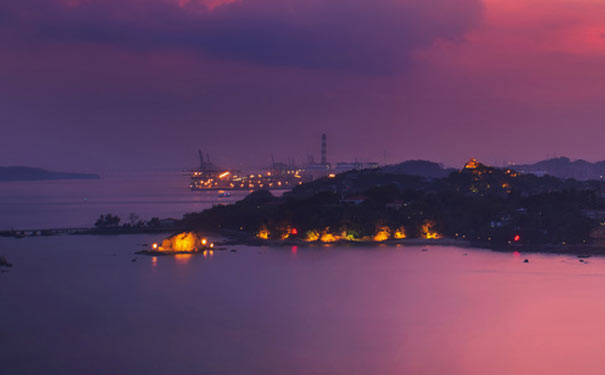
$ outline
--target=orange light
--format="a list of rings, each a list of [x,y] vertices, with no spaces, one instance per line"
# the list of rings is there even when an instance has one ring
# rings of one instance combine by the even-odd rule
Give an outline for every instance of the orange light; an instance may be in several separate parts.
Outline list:
[[[261,226],[261,227],[258,233],[257,232],[257,237],[263,239],[269,239],[270,235],[270,233],[266,226]]]
[[[389,239],[391,236],[391,231],[389,227],[384,226],[379,228],[378,227],[377,233],[374,235],[373,240],[379,242],[385,241]]]
[[[464,168],[467,169],[476,169],[479,167],[479,163],[478,162],[475,158],[471,158],[465,165]]]
[[[152,246],[152,248],[155,249],[153,250],[158,249],[158,244],[157,243],[153,243]]]
[[[339,236],[333,234],[328,232],[324,232],[321,236],[320,241],[325,243],[329,243],[338,241],[340,239]]]
[[[231,172],[227,171],[219,175],[220,180],[221,179],[229,175],[230,173]]]
[[[406,232],[404,226],[401,226],[395,230],[394,234],[394,238],[397,239],[405,239],[406,237]]]
[[[433,230],[435,223],[431,221],[427,220],[421,228],[421,233],[423,238],[428,239],[441,239],[442,235],[437,232]]]
[[[184,232],[172,236],[167,238],[163,240],[161,246],[156,247],[159,251],[174,252],[194,252],[199,250],[200,246],[202,246],[203,240],[197,233],[191,232]]]
[[[201,241],[202,245],[206,245],[207,243],[207,239],[205,238],[204,237]]]
[[[320,233],[316,230],[311,230],[307,232],[306,235],[305,241],[309,242],[313,242],[319,240],[320,236]]]
[[[177,264],[187,264],[191,258],[192,256],[192,254],[175,254],[175,259]]]

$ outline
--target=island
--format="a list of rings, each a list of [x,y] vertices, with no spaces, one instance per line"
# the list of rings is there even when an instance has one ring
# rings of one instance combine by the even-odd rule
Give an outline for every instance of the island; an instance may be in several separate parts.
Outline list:
[[[540,176],[511,169],[491,167],[472,159],[460,169],[443,169],[438,164],[421,161],[406,162],[398,165],[333,174],[300,185],[278,197],[266,190],[257,190],[235,203],[218,205],[200,212],[186,214],[182,219],[167,218],[144,221],[133,215],[123,224],[117,215],[101,215],[92,228],[0,232],[0,236],[18,237],[60,234],[87,234],[104,235],[150,233],[172,233],[165,241],[143,252],[149,255],[166,255],[181,252],[201,253],[211,250],[204,242],[208,235],[220,235],[226,239],[216,244],[222,246],[240,244],[280,246],[350,245],[401,244],[419,245],[434,244],[483,247],[496,250],[568,253],[586,256],[605,253],[605,191],[603,181],[566,179],[548,175]]]
[[[40,168],[36,168],[20,166],[7,166],[5,167],[0,167],[0,181],[27,181],[50,180],[73,179],[98,179],[101,177],[97,174],[83,173],[61,172],[51,171]]]
[[[429,177],[399,173],[397,168],[369,169],[328,176],[299,186],[279,198],[264,190],[253,192],[241,201],[228,205],[219,205],[201,212],[184,215],[181,226],[189,231],[214,232],[251,243],[286,244],[348,243],[354,244],[417,241],[452,241],[496,249],[529,249],[533,251],[605,253],[605,208],[602,182],[597,180],[582,181],[520,173],[512,169],[489,167],[472,158],[463,168],[449,172],[445,177]]]

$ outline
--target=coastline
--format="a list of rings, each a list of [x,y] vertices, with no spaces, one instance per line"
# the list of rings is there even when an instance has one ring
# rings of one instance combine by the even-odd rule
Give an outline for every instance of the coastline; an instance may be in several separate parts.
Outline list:
[[[448,238],[434,239],[413,238],[393,239],[378,242],[374,241],[345,241],[341,240],[332,242],[309,241],[288,239],[284,240],[261,239],[250,235],[228,230],[221,231],[206,231],[207,234],[223,237],[222,241],[216,243],[221,246],[240,245],[251,246],[288,247],[294,246],[301,247],[329,247],[336,246],[360,248],[382,246],[386,247],[407,246],[449,246],[465,248],[481,249],[509,253],[517,252],[521,253],[573,255],[581,257],[598,256],[605,256],[605,247],[592,244],[557,244],[522,244],[496,245],[492,243]],[[183,227],[145,228],[120,227],[103,229],[89,228],[68,228],[0,231],[0,237],[16,238],[20,239],[30,237],[65,235],[101,235],[105,236],[139,234],[175,234],[189,230]]]

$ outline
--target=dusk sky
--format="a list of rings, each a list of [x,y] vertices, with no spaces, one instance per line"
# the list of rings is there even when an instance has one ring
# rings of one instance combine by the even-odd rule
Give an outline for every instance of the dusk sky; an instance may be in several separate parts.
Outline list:
[[[187,168],[196,166],[196,150],[201,147],[218,162],[231,167],[268,164],[271,158],[305,160],[307,153],[319,158],[321,132],[328,133],[329,161],[354,160],[389,162],[423,158],[458,166],[472,156],[489,163],[536,161],[554,155],[591,160],[605,160],[605,2],[601,0],[79,0],[5,0],[0,5],[0,122],[2,126],[0,165],[26,165],[65,170],[100,171],[116,169]]]

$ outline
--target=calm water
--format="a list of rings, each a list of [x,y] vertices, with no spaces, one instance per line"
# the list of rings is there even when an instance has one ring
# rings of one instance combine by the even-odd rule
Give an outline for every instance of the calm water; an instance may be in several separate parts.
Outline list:
[[[134,213],[146,220],[156,216],[162,218],[181,218],[184,213],[202,210],[220,202],[233,202],[244,197],[248,192],[233,192],[232,197],[219,199],[216,192],[192,192],[189,188],[189,177],[181,172],[145,172],[104,174],[100,180],[70,180],[19,182],[0,182],[0,230],[13,229],[31,229],[91,226],[101,214],[111,213],[120,216],[123,221],[127,221],[130,213]]]
[[[601,351],[605,344],[605,258],[590,258],[587,265],[567,256],[519,255],[455,248],[429,247],[427,252],[418,247],[338,248],[271,248],[237,247],[237,252],[217,251],[211,256],[149,258],[132,254],[144,244],[160,240],[160,236],[140,235],[132,236],[65,236],[16,239],[0,238],[0,253],[16,266],[0,273],[0,368],[2,374],[408,374],[602,374],[605,364]],[[173,217],[244,197],[245,192],[234,193],[232,198],[218,199],[216,192],[198,193],[187,190],[187,177],[178,172],[113,174],[100,180],[0,183],[0,230],[91,225],[101,213],[114,213],[126,219],[131,212],[146,220],[154,216]]]
[[[213,256],[170,258],[133,257],[133,251],[159,237],[144,235],[136,236],[82,236],[17,239],[0,239],[0,252],[16,265],[0,275],[0,363],[5,374],[602,374],[605,367],[605,323],[605,259],[592,258],[584,265],[577,258],[564,256],[517,255],[456,248],[430,247],[424,252],[418,247],[336,248],[270,248],[238,247],[238,252],[216,251]]]

